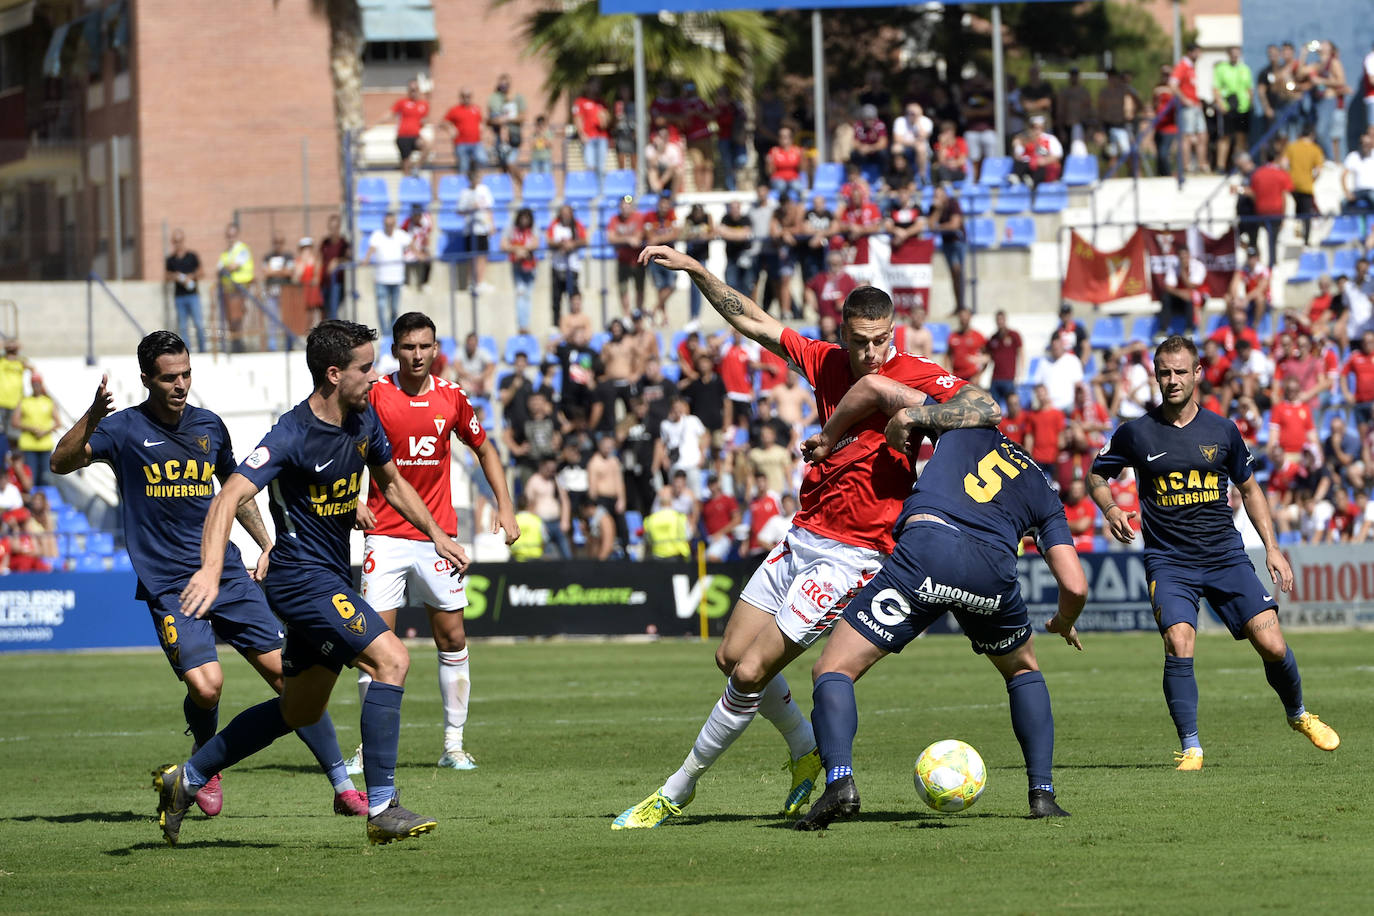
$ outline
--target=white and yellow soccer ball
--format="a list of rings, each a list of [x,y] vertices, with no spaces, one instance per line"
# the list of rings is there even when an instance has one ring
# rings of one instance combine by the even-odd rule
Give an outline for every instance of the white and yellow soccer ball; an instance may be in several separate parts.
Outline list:
[[[974,804],[984,790],[986,783],[986,767],[981,757],[973,747],[961,740],[947,739],[930,744],[919,756],[914,767],[914,783],[917,791],[928,806],[938,812],[949,813],[965,810]]]

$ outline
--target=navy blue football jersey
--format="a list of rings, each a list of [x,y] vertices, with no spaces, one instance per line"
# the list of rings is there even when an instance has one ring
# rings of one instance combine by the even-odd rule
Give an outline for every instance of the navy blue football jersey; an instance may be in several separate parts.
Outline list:
[[[121,510],[127,551],[139,581],[136,597],[143,600],[180,590],[201,565],[200,547],[203,524],[215,491],[215,477],[227,475],[235,462],[228,430],[214,412],[187,404],[176,426],[168,426],[155,419],[146,403],[114,413],[102,420],[88,442],[93,459],[112,465],[121,497]],[[244,566],[238,548],[229,543],[225,552],[224,569]]]
[[[1226,564],[1247,558],[1228,503],[1228,483],[1242,484],[1252,476],[1251,455],[1233,422],[1201,407],[1192,421],[1182,428],[1164,421],[1158,408],[1119,427],[1093,463],[1093,473],[1105,478],[1116,477],[1126,465],[1133,467],[1137,475],[1145,553],[1149,557],[1192,564]]]
[[[261,488],[268,487],[270,508],[277,533],[268,574],[269,585],[314,578],[325,571],[346,580],[350,578],[349,539],[361,495],[363,467],[384,465],[392,459],[391,448],[373,408],[346,413],[342,426],[331,425],[316,417],[306,400],[283,415],[236,471]]]
[[[934,514],[980,540],[1016,554],[1022,536],[1032,534],[1042,551],[1059,544],[1073,544],[1061,503],[1039,466],[997,429],[954,429],[942,434],[912,493],[904,503],[896,528],[899,532],[909,516],[920,513]]]

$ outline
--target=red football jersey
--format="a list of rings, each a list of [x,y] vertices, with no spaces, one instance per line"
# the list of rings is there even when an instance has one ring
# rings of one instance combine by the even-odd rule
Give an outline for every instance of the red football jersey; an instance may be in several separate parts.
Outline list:
[[[799,494],[800,508],[793,524],[835,541],[889,553],[894,545],[891,532],[903,500],[910,494],[915,479],[907,459],[887,447],[884,431],[889,418],[876,411],[850,429],[821,464],[808,466]],[[805,338],[791,329],[785,329],[780,342],[791,361],[814,388],[819,421],[824,424],[855,380],[846,351],[841,346]],[[928,359],[894,352],[877,373],[920,391],[941,403],[967,384]]]
[[[450,477],[450,436],[456,433],[474,451],[486,442],[486,435],[461,387],[431,375],[428,391],[412,398],[400,388],[395,373],[383,378],[371,388],[369,399],[392,446],[393,460],[401,476],[414,487],[435,519],[447,534],[456,535],[456,517],[452,503]],[[377,518],[377,526],[368,533],[419,540],[425,539],[424,535],[387,503],[374,479],[370,482],[367,505]]]
[[[1355,401],[1359,403],[1374,401],[1374,358],[1360,350],[1354,350],[1343,367],[1343,373],[1352,373],[1355,377],[1353,396]]]

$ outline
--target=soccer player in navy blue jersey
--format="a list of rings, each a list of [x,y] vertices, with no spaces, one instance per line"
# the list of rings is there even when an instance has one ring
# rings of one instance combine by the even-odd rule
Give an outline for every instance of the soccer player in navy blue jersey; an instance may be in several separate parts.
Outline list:
[[[1143,416],[1122,425],[1098,455],[1089,478],[1090,492],[1118,542],[1132,542],[1131,514],[1116,505],[1107,481],[1128,466],[1134,468],[1139,484],[1144,554],[1151,602],[1165,648],[1163,691],[1183,749],[1175,755],[1178,771],[1200,771],[1204,759],[1197,726],[1198,694],[1193,665],[1199,599],[1205,597],[1236,639],[1248,639],[1262,659],[1267,680],[1283,704],[1290,726],[1325,751],[1335,750],[1341,740],[1334,730],[1304,708],[1301,679],[1295,659],[1280,630],[1275,593],[1263,586],[1246,553],[1228,503],[1229,483],[1238,487],[1246,511],[1265,547],[1267,568],[1277,592],[1292,590],[1293,573],[1276,540],[1265,494],[1252,475],[1251,456],[1233,422],[1199,406],[1193,394],[1201,374],[1196,345],[1190,338],[1174,335],[1162,342],[1155,351],[1154,370],[1164,402]]]
[[[286,682],[280,699],[247,709],[187,761],[157,770],[160,820],[167,840],[175,845],[191,797],[208,776],[266,747],[291,728],[320,719],[342,666],[367,663],[374,679],[362,708],[361,729],[369,811],[367,834],[372,843],[386,843],[431,832],[436,822],[399,806],[394,785],[403,686],[410,662],[406,648],[352,586],[348,543],[367,469],[389,503],[433,542],[436,554],[461,574],[469,564],[464,550],[434,521],[418,494],[397,472],[385,434],[367,399],[370,387],[379,379],[374,364],[376,331],[354,322],[325,320],[307,338],[306,357],[315,388],[311,396],[284,415],[231,476],[211,504],[202,534],[201,565],[181,594],[181,614],[198,618],[212,605],[218,592],[224,550],[236,508],[267,486],[278,540],[263,587],[287,629],[282,662]]]
[[[211,411],[186,403],[191,384],[191,363],[185,342],[171,331],[155,331],[140,341],[137,354],[147,397],[140,405],[117,412],[103,377],[90,408],[62,438],[49,459],[52,471],[64,475],[102,460],[113,468],[121,497],[121,512],[127,549],[138,579],[136,597],[146,602],[165,655],[188,692],[182,707],[195,750],[215,736],[223,678],[215,647],[217,637],[233,646],[278,693],[282,689],[281,629],[259,587],[252,582],[266,574],[272,543],[255,503],[249,501],[238,507],[236,517],[263,550],[250,577],[236,546],[224,544],[218,597],[203,617],[187,619],[180,614],[180,594],[201,564],[196,544],[214,493],[214,481],[227,481],[235,464],[230,437],[221,419]],[[341,814],[365,816],[367,803],[348,778],[331,720],[324,718],[297,731],[329,777],[335,791],[334,810]],[[218,771],[196,794],[196,802],[207,816],[217,815],[223,807]]]
[[[995,429],[955,429],[942,433],[895,526],[896,547],[875,578],[848,605],[813,669],[813,723],[826,773],[826,790],[795,828],[814,831],[859,812],[859,796],[853,775],[853,742],[859,721],[853,684],[884,656],[901,650],[947,612],[953,614],[977,654],[986,655],[1006,681],[1013,727],[1026,759],[1031,817],[1068,816],[1056,803],[1052,778],[1054,728],[1049,692],[1034,653],[1031,622],[1019,586],[1016,555],[1023,536],[1032,534],[1060,587],[1059,610],[1046,626],[1076,648],[1082,649],[1074,624],[1085,603],[1086,583],[1062,507],[1042,470],[1016,445]],[[887,429],[891,446],[904,451],[917,424],[905,411],[920,395],[884,380],[857,385],[849,404],[836,408],[841,420],[823,430],[819,442],[839,442],[853,404],[874,405],[898,413]],[[815,438],[805,448],[814,460],[818,451]],[[918,416],[937,408],[917,408]]]

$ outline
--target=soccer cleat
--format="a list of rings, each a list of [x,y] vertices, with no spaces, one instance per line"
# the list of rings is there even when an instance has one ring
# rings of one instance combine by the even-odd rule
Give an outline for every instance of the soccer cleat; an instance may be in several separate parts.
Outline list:
[[[393,797],[387,808],[377,814],[368,817],[366,830],[369,841],[374,845],[383,845],[428,833],[436,830],[437,822],[432,819],[416,814],[400,806],[398,798]]]
[[[1332,727],[1324,723],[1314,714],[1304,712],[1299,718],[1289,720],[1290,727],[1308,737],[1317,748],[1327,751],[1333,751],[1339,747],[1340,743],[1339,736]]]
[[[449,768],[457,770],[474,770],[478,768],[474,758],[462,749],[455,750],[446,750],[435,765],[440,768]]]
[[[354,755],[345,762],[346,771],[349,776],[362,775],[364,771],[362,752],[362,744],[360,743],[357,747]]]
[[[1030,811],[1029,818],[1036,819],[1050,817],[1070,817],[1070,813],[1062,809],[1057,803],[1053,792],[1045,789],[1030,789],[1028,795]]]
[[[695,791],[680,805],[676,805],[660,792],[656,792],[652,795],[619,815],[610,826],[612,830],[656,828],[670,817],[681,814],[682,810],[694,799]]]
[[[1191,747],[1184,751],[1174,753],[1174,758],[1177,765],[1175,770],[1182,771],[1200,771],[1203,767],[1203,752],[1201,748]]]
[[[215,817],[222,811],[223,803],[223,797],[221,781],[221,774],[217,773],[195,794],[195,803],[207,817]]]
[[[783,768],[792,772],[792,785],[784,802],[783,816],[794,816],[800,813],[809,800],[822,770],[822,764],[818,749],[813,748],[810,752],[795,761],[789,760]]]
[[[333,804],[333,812],[338,815],[368,817],[368,805],[366,795],[357,789],[349,789],[335,794]]]
[[[793,825],[795,830],[806,831],[825,830],[833,821],[851,818],[860,812],[860,800],[856,785],[852,776],[845,776],[828,784],[823,793],[807,814]]]
[[[169,845],[176,845],[179,838],[180,825],[195,797],[185,785],[184,766],[180,764],[167,764],[153,771],[153,786],[159,793],[158,807],[159,823]]]

